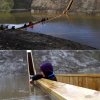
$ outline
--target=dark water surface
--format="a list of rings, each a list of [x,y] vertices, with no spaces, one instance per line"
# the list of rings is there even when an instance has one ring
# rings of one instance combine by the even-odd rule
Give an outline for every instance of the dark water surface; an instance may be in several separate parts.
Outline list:
[[[63,38],[69,40],[75,41],[80,43],[83,44],[94,47],[100,49],[100,44],[99,46],[100,42],[100,17],[98,16],[99,17],[93,16],[69,16],[69,18],[65,16],[58,18],[54,20],[47,22],[44,24],[38,24],[36,25],[32,28],[28,28],[27,31],[36,32],[37,32],[53,36]],[[5,23],[16,24],[29,22],[30,20],[35,21],[39,20],[40,17],[40,20],[42,15],[31,15],[31,13],[29,12],[22,12],[24,13],[19,13],[7,14],[1,13],[0,16],[0,23]],[[44,16],[46,16],[45,14]]]
[[[57,37],[63,38],[69,40],[70,40],[81,43],[82,44],[83,44],[94,47],[100,49],[100,18],[92,17],[87,17],[89,16],[85,17],[82,18],[78,16],[76,17],[70,17],[70,20],[67,19],[67,17],[58,18],[58,19],[51,21],[47,23],[34,26],[33,30],[32,28],[28,28],[27,30],[33,32],[37,32],[45,34],[50,35]]]

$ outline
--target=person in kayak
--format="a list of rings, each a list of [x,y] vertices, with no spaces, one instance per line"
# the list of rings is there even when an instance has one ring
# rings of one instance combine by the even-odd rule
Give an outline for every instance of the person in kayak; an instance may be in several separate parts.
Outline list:
[[[23,27],[24,28],[26,28],[27,27],[26,22]]]
[[[46,18],[42,18],[41,20],[42,24],[44,24],[46,20]]]
[[[0,30],[4,30],[4,26],[3,23],[0,27]]]
[[[6,29],[8,29],[8,25],[9,26],[8,24],[5,28]]]
[[[33,76],[34,77],[30,77],[33,79],[29,82],[32,83],[33,83],[33,82],[42,78],[49,79],[50,80],[57,81],[56,76],[55,76],[52,64],[48,62],[47,62],[45,63],[44,63],[41,65],[40,66],[41,73]]]
[[[29,27],[32,28],[34,27],[32,26],[34,26],[32,21],[29,22]]]
[[[10,29],[15,30],[15,26],[11,26],[13,27]]]

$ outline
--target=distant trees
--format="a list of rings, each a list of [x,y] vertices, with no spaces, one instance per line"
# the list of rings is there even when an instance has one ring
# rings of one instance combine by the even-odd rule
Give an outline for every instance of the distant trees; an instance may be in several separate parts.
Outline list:
[[[14,4],[13,0],[0,0],[0,11],[3,11],[10,12],[14,5]]]
[[[16,10],[20,9],[18,10],[23,9],[31,9],[31,4],[33,0],[0,0],[0,11],[4,11],[9,12],[12,10],[10,9],[18,9]]]

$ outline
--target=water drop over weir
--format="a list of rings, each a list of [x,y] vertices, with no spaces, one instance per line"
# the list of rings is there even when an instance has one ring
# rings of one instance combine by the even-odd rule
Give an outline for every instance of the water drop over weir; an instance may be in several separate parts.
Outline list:
[[[25,51],[14,51],[10,50],[12,51],[0,51],[0,100],[22,100],[24,99],[29,100],[33,100],[37,99],[38,100],[42,99],[44,100],[48,100],[48,94],[44,93],[42,90],[41,91],[37,85],[35,85],[32,87],[30,87],[29,80],[29,72],[28,66],[32,68],[32,60],[29,52],[28,55],[29,60],[28,58],[27,60],[27,52]],[[31,68],[30,71],[31,71],[30,73],[33,74],[34,74]],[[28,64],[27,62],[28,59]]]

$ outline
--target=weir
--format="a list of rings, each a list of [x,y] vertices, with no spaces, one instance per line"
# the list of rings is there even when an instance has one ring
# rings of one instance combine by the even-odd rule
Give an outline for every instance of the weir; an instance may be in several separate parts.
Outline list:
[[[56,74],[57,79],[60,83],[61,82],[68,84],[72,84],[73,85],[82,87],[96,90],[100,91],[100,84],[99,86],[100,82],[100,74]]]
[[[93,90],[89,89],[76,86],[72,85],[59,82],[51,81],[52,80],[41,79],[40,81],[39,79],[37,83],[42,87],[43,87],[44,90],[49,93],[49,95],[53,97],[53,98],[57,98],[53,100],[99,100],[100,96],[100,92],[98,91]]]
[[[97,78],[100,78],[100,75],[96,74],[90,75],[86,74],[82,75],[83,74],[79,75],[81,74],[72,74],[58,75],[60,74],[56,75],[58,81],[57,82],[45,79],[41,79],[36,82],[39,87],[43,90],[48,93],[51,98],[55,100],[76,100],[74,99],[81,100],[93,100],[97,99],[98,100],[98,99],[100,96],[100,92],[98,91],[97,92],[96,89],[98,90],[100,90],[98,89],[100,88],[99,85],[99,83],[91,83],[94,82],[96,81],[93,81],[97,79],[99,81]],[[87,85],[87,88],[84,84],[84,86],[80,85],[85,80],[87,80],[87,82],[85,81]],[[39,72],[39,68],[35,68],[34,66],[35,70]],[[65,80],[69,79],[70,81],[68,85],[68,81]],[[97,88],[93,88],[95,87],[94,86],[93,84],[95,84],[95,86],[99,87]],[[77,79],[76,80],[73,78],[70,77],[74,77]],[[79,84],[75,84],[75,82],[77,83]],[[91,86],[91,90],[90,88],[89,90],[90,87],[89,86]],[[69,75],[70,79],[68,77]],[[79,76],[81,78],[79,79]],[[92,81],[90,82],[90,79]],[[86,88],[83,87],[85,86]],[[75,77],[78,77],[78,78],[77,78]],[[93,89],[94,89],[95,89],[94,91]],[[74,85],[71,85],[72,84]],[[92,78],[92,80],[91,79]]]
[[[78,79],[79,81],[79,83],[81,83],[80,79],[79,79],[75,77],[78,76],[81,77],[81,74],[80,76],[78,75],[72,75],[75,79],[72,78],[70,74],[69,76],[67,75],[56,75],[58,80],[57,82],[51,81],[52,80],[42,79],[38,80],[32,87],[29,83],[30,74],[31,75],[32,75],[36,74],[37,68],[35,68],[34,63],[34,61],[32,51],[27,51],[29,52],[23,51],[0,51],[0,88],[0,100],[11,100],[15,99],[24,100],[22,99],[31,100],[35,99],[40,100],[40,99],[47,100],[75,100],[75,98],[78,100],[100,100],[97,98],[100,98],[100,92],[95,90],[90,89],[81,87],[78,86],[80,85],[74,86],[77,84],[69,85],[72,84],[71,82],[75,82],[77,81],[76,79]],[[88,83],[88,79],[90,81],[91,79],[92,78],[96,78],[93,80],[98,80],[98,81],[98,85],[96,82],[95,85],[96,86],[100,89],[99,84],[98,86],[99,82],[98,77],[99,79],[99,74],[98,76],[94,75],[93,76],[89,75],[87,75],[90,79],[86,78],[85,79]],[[72,81],[68,83],[68,81],[64,82],[64,80],[68,80]],[[83,76],[83,78],[86,77],[86,76]],[[67,77],[70,77],[70,80],[69,78]],[[92,80],[91,82],[93,82]],[[65,83],[62,83],[63,82]]]
[[[30,86],[29,81],[29,72],[28,65],[32,67],[30,54],[30,52],[28,56],[29,60],[28,59],[29,63],[27,61],[27,52],[25,51],[14,51],[10,50],[12,51],[0,51],[0,100],[35,100],[33,99],[38,100],[50,100],[47,94],[48,93],[46,93],[39,89],[39,87],[35,85],[32,87]],[[30,71],[32,72],[30,73],[34,74],[35,72],[34,71]],[[29,69],[31,70],[33,69]],[[34,72],[34,73],[32,73],[33,72]]]

